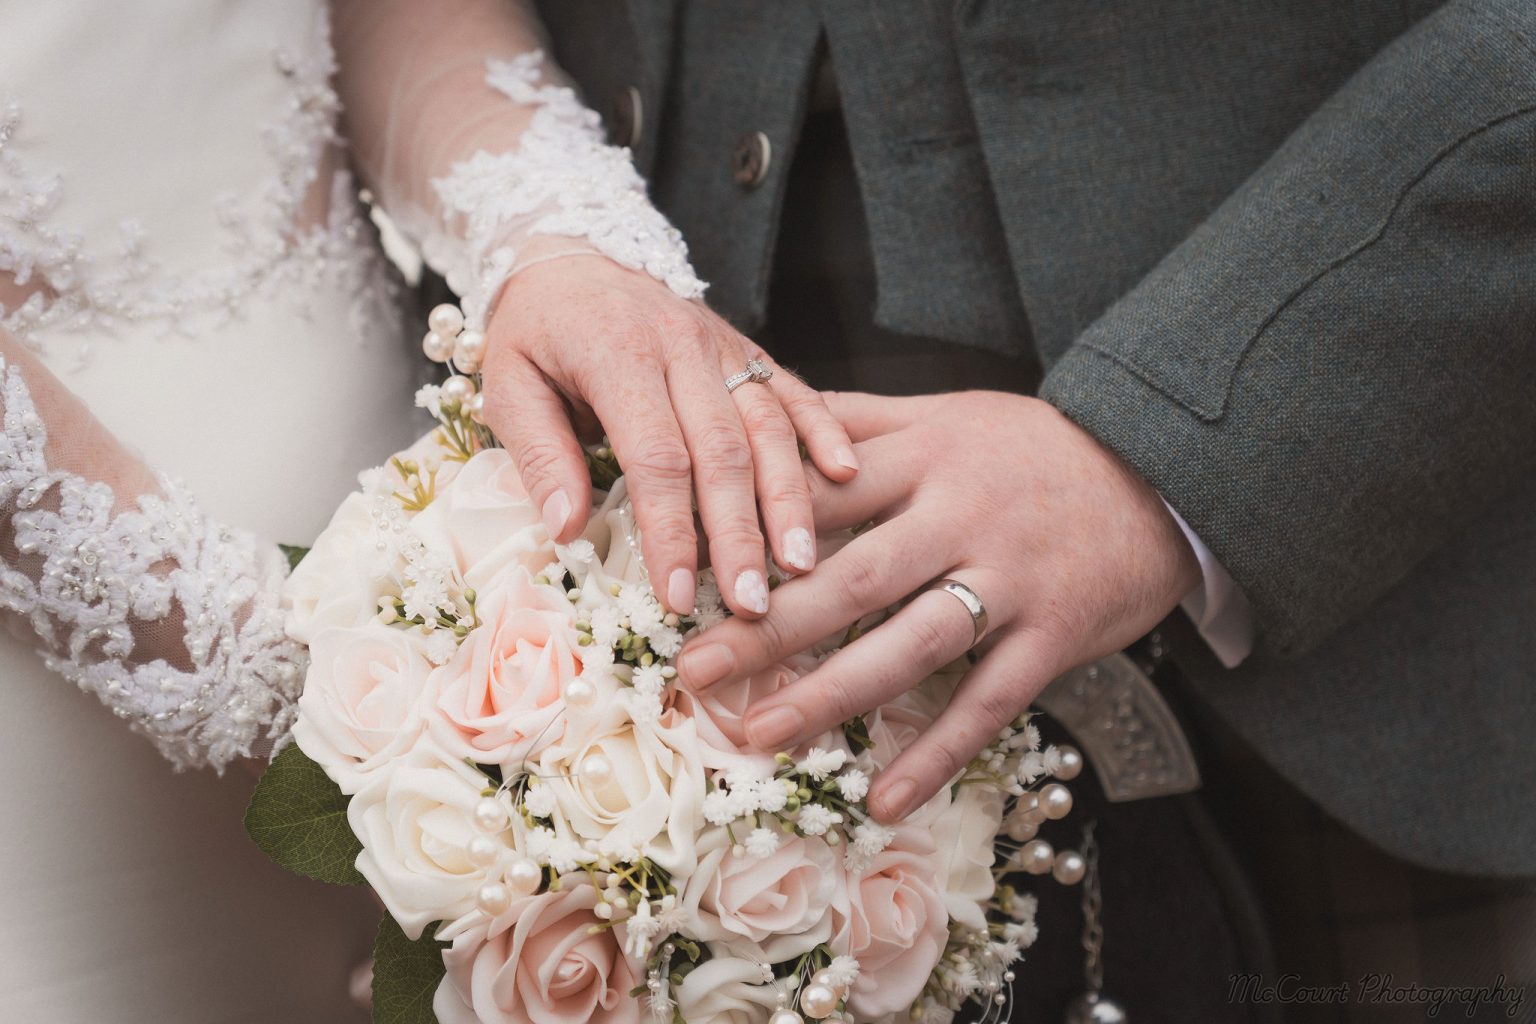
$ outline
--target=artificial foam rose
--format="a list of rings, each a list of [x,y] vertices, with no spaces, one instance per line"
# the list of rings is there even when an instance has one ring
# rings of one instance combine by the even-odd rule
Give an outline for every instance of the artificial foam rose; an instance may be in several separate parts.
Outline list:
[[[682,1018],[690,1024],[762,1024],[777,1005],[777,988],[765,983],[761,965],[732,956],[707,961],[689,973],[672,994]]]
[[[682,904],[694,913],[694,924],[689,933],[708,942],[724,944],[733,955],[759,962],[776,963],[794,959],[829,939],[831,932],[830,904],[839,878],[838,855],[822,838],[783,837],[776,852],[762,858],[733,854],[734,841],[724,828],[716,828],[700,838],[698,864],[682,892]]]
[[[413,940],[433,921],[455,919],[474,910],[477,889],[486,880],[486,869],[472,864],[465,855],[465,845],[478,833],[471,816],[486,784],[485,777],[424,736],[414,749],[387,770],[375,773],[348,804],[348,823],[364,847],[355,864],[404,931]]]
[[[351,628],[363,625],[379,613],[379,600],[384,594],[399,592],[395,580],[398,569],[394,556],[378,549],[378,532],[369,514],[369,498],[356,492],[347,496],[313,546],[285,582],[282,594],[286,612],[285,629],[299,643],[310,644],[322,630],[332,627]]]
[[[929,829],[936,845],[936,882],[951,918],[965,927],[978,931],[986,929],[986,918],[981,904],[991,899],[995,890],[995,878],[992,870],[995,857],[994,841],[1001,828],[1003,795],[998,789],[966,784]]]
[[[445,748],[481,763],[519,765],[544,746],[559,739],[564,727],[563,686],[582,672],[573,608],[558,587],[534,583],[525,569],[516,566],[498,578],[481,593],[475,609],[481,624],[472,630],[449,661],[434,671],[428,682],[429,730]]]
[[[680,687],[675,689],[675,714],[693,719],[703,751],[704,764],[711,769],[727,769],[747,761],[772,769],[774,753],[757,750],[748,743],[742,719],[750,707],[814,669],[819,663],[815,656],[797,653],[744,679],[720,684],[698,693]]]
[[[630,995],[638,976],[622,952],[620,935],[614,929],[592,930],[603,924],[592,912],[598,895],[582,875],[572,875],[563,880],[563,889],[520,899],[487,925],[459,934],[443,955],[447,971],[434,996],[433,1009],[439,1024],[633,1024],[640,1020],[640,1000]]]
[[[413,746],[423,729],[422,700],[432,666],[424,652],[424,638],[416,631],[387,626],[373,620],[357,628],[331,627],[321,631],[310,644],[310,664],[293,731],[295,740],[306,755],[321,765],[346,795],[356,793],[374,772],[383,769]]]
[[[834,900],[834,934],[830,945],[835,954],[852,956],[859,961],[859,976],[847,999],[857,1020],[873,1019],[906,1008],[917,999],[943,953],[949,935],[947,911],[936,881],[934,841],[924,828],[905,823],[895,828],[895,839],[889,847],[874,857],[864,871],[846,873],[846,887]]]
[[[451,552],[454,564],[468,586],[479,590],[510,568],[520,566],[534,575],[555,559],[555,547],[536,507],[523,487],[516,465],[505,449],[488,448],[472,456],[447,486],[439,486],[435,500],[411,520],[410,529],[424,540],[432,550]]]
[[[561,741],[544,748],[539,757],[538,774],[555,799],[558,817],[578,838],[602,840],[618,829],[648,857],[675,876],[690,872],[696,862],[696,842],[705,824],[702,811],[706,785],[705,772],[691,720],[668,727],[636,724],[616,713],[598,721],[590,728],[569,731]],[[610,771],[600,778],[583,769],[594,758],[605,758]]]

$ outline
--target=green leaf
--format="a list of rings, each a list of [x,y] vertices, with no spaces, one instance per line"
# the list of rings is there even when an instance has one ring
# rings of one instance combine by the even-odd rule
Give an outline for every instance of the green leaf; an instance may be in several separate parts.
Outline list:
[[[258,784],[245,816],[246,831],[261,849],[277,863],[297,873],[332,884],[359,885],[366,881],[356,869],[355,861],[362,848],[347,821],[347,799],[319,765],[305,755],[296,743],[290,743],[273,761]]]
[[[419,940],[409,940],[391,915],[386,914],[380,924],[374,949],[374,969],[372,987],[372,1024],[436,1024],[437,1019],[433,1010],[433,996],[446,972],[442,957],[443,944],[432,938],[436,928],[429,929]]]
[[[279,544],[279,548],[287,559],[290,571],[294,570],[309,551],[309,547]]]

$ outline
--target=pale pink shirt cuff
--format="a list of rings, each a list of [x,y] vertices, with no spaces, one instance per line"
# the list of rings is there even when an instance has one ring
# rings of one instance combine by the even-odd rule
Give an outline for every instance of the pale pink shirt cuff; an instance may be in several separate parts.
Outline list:
[[[1252,650],[1254,634],[1252,610],[1248,599],[1213,554],[1178,513],[1164,500],[1166,506],[1196,554],[1202,573],[1202,581],[1182,599],[1181,606],[1193,622],[1203,639],[1226,668],[1234,668],[1244,660]]]

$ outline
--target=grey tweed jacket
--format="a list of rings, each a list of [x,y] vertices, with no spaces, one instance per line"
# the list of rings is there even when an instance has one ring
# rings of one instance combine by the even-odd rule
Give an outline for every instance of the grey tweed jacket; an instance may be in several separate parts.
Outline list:
[[[1385,848],[1432,867],[1491,874],[1536,874],[1536,0],[658,0],[553,0],[543,5],[558,57],[601,109],[617,97],[659,204],[685,232],[715,305],[749,331],[762,319],[785,177],[822,47],[836,70],[878,274],[877,322],[896,331],[1006,351],[1032,346],[1047,370],[1041,394],[1135,466],[1193,526],[1251,599],[1259,633],[1254,655],[1230,672],[1192,643],[1186,667],[1208,700],[1280,770],[1333,813]],[[749,190],[731,178],[737,141],[762,132],[767,173]]]

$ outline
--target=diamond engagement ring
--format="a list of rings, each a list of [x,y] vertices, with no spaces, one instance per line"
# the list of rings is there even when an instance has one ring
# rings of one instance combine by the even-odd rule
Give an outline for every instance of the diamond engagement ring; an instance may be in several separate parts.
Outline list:
[[[773,371],[759,359],[754,358],[747,361],[746,370],[732,375],[725,379],[725,386],[728,392],[732,392],[738,387],[745,383],[767,383],[773,375]]]
[[[932,583],[928,589],[933,590],[941,590],[954,596],[963,604],[972,618],[973,630],[973,638],[970,646],[974,647],[981,639],[987,627],[988,617],[984,604],[974,590],[965,584],[951,578],[945,578]]]

